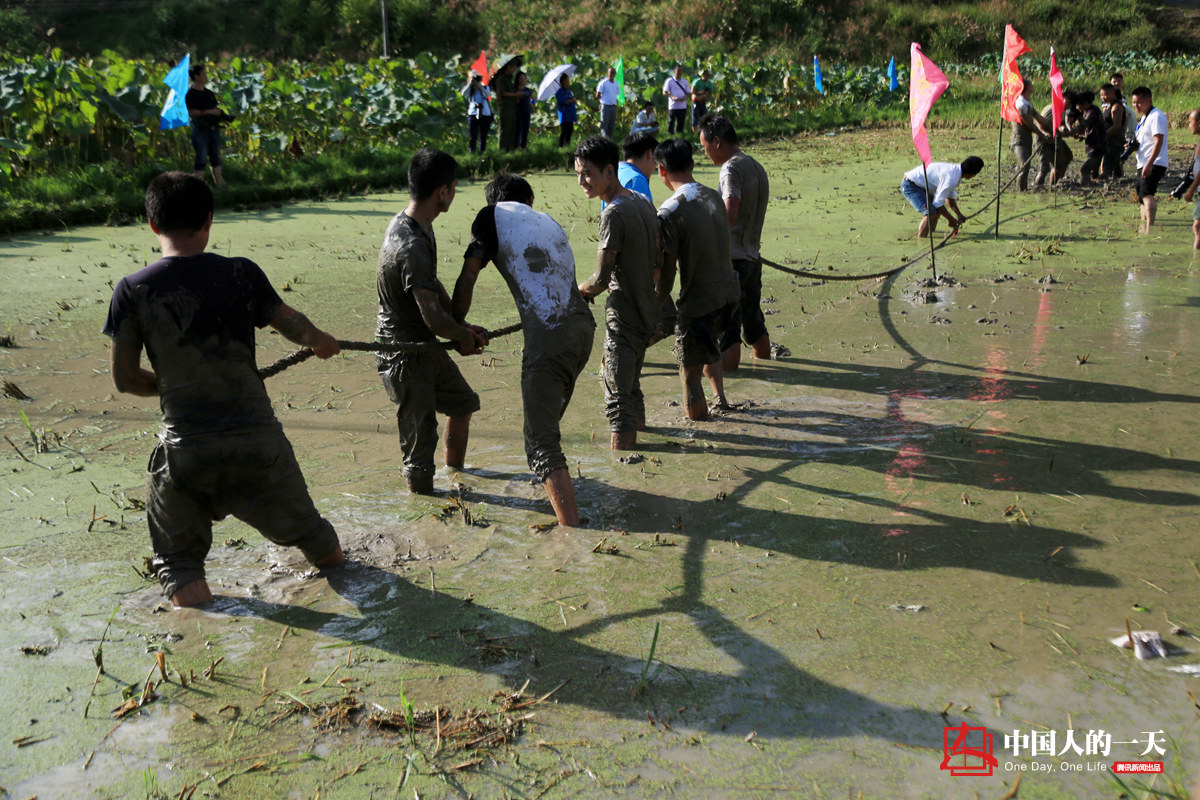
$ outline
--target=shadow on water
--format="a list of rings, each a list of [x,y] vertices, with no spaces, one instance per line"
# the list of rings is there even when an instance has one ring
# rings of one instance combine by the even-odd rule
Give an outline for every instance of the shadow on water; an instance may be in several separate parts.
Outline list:
[[[560,631],[464,602],[461,598],[417,587],[401,577],[371,565],[350,562],[343,568],[327,571],[329,585],[353,610],[330,612],[259,600],[219,596],[210,609],[213,613],[257,617],[348,642],[369,645],[403,658],[531,680],[532,691],[544,692],[565,683],[553,696],[560,703],[569,703],[628,720],[644,720],[649,707],[661,715],[687,706],[686,727],[728,735],[756,734],[787,738],[865,735],[921,747],[940,740],[946,718],[912,707],[886,704],[811,676],[778,650],[747,633],[718,610],[695,600],[704,547],[688,547],[686,592],[638,613],[638,617],[672,612],[686,615],[713,645],[741,665],[731,674],[677,666],[663,671],[639,700],[631,694],[645,662],[591,646],[583,641],[595,625]],[[502,664],[485,664],[472,637],[519,637],[529,652]]]

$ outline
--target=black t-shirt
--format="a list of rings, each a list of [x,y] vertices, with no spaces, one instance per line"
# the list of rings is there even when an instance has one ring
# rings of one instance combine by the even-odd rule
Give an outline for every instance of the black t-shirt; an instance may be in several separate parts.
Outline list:
[[[402,211],[393,218],[384,236],[377,268],[377,292],[379,303],[377,322],[377,333],[381,340],[396,342],[426,342],[436,340],[435,335],[425,322],[413,293],[414,289],[424,289],[438,293],[440,285],[437,276],[437,244],[432,232]]]
[[[275,422],[275,417],[263,382],[257,373],[254,329],[266,326],[278,312],[283,302],[261,269],[251,260],[206,253],[192,257],[166,257],[123,279],[115,287],[103,332],[112,337],[130,337],[129,342],[143,345],[157,379],[165,429],[176,437],[226,432]]]
[[[190,112],[194,110],[204,112],[218,107],[218,102],[215,95],[211,90],[206,88],[201,90],[190,88],[185,95],[185,103]],[[217,127],[217,119],[216,115],[203,115],[192,118],[192,123],[200,127]]]

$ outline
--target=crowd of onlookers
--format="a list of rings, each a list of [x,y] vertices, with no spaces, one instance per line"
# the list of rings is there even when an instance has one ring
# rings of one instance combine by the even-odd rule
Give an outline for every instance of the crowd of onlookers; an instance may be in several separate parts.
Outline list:
[[[467,103],[469,146],[470,153],[483,153],[486,148],[494,117],[499,116],[498,144],[502,151],[527,148],[533,108],[538,101],[538,94],[528,87],[528,74],[521,70],[522,57],[510,56],[498,61],[496,74],[488,81],[476,70],[472,69],[461,93]],[[676,64],[671,75],[664,82],[660,93],[665,96],[668,119],[667,133],[683,134],[688,124],[690,103],[690,128],[694,134],[716,95],[711,71],[705,69],[692,82],[685,78],[682,65]],[[545,99],[553,109],[559,130],[558,146],[570,147],[579,114],[579,101],[572,87],[573,68],[554,76]],[[616,69],[611,67],[596,86],[594,96],[599,108],[600,134],[617,141],[616,126],[620,106],[624,105],[623,88],[617,82]],[[638,109],[629,133],[658,133],[660,129],[655,104],[650,93],[644,92],[630,104]]]

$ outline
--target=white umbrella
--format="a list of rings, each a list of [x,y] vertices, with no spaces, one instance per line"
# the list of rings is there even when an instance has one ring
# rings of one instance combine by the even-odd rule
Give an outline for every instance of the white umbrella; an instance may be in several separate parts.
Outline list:
[[[539,85],[537,96],[537,101],[543,101],[548,99],[555,94],[558,89],[562,75],[573,75],[576,70],[576,66],[572,64],[563,64],[554,68],[548,72]]]

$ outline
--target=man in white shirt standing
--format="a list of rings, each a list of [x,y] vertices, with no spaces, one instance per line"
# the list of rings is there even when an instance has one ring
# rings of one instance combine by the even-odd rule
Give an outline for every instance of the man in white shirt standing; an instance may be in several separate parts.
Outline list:
[[[614,139],[615,124],[616,120],[619,88],[615,81],[616,71],[614,67],[609,67],[606,77],[598,83],[595,95],[600,102],[601,112],[601,134],[610,140]]]
[[[677,63],[674,68],[673,76],[668,78],[663,84],[663,94],[669,98],[668,107],[669,120],[668,125],[668,133],[683,135],[685,131],[687,104],[687,100],[691,92],[691,87],[689,83],[683,76],[683,65]]]
[[[923,238],[933,235],[939,215],[945,218],[955,229],[967,221],[957,205],[957,188],[961,181],[978,175],[984,167],[983,159],[971,155],[960,164],[944,162],[933,162],[928,167],[918,166],[904,174],[901,190],[905,197],[923,217],[918,230],[918,236]]]
[[[1141,212],[1142,225],[1138,232],[1146,235],[1154,224],[1157,208],[1157,186],[1167,170],[1168,163],[1167,134],[1169,125],[1166,113],[1154,107],[1151,90],[1143,85],[1135,89],[1132,95],[1134,108],[1142,118],[1137,127],[1136,138],[1138,147],[1136,160],[1138,171],[1137,194]]]

